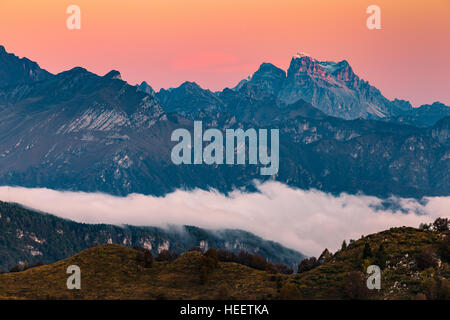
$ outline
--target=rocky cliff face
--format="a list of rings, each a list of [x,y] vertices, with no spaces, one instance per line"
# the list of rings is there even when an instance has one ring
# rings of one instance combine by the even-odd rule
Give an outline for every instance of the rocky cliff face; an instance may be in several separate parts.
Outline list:
[[[155,93],[154,89],[145,81],[144,81],[139,85],[137,85],[137,88],[141,91],[150,95],[154,95]]]
[[[364,118],[375,119],[380,118],[398,113],[397,107],[388,100],[382,96],[379,90],[369,85],[369,83],[359,78],[353,71],[350,65],[345,60],[337,63],[333,62],[322,62],[308,56],[303,55],[294,57],[287,72],[287,79],[278,94],[278,99],[287,104],[303,99],[327,114],[346,119]]]

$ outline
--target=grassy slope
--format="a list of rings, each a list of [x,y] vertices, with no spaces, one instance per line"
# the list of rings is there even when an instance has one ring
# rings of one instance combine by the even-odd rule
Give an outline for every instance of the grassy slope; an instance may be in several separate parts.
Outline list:
[[[197,252],[187,252],[175,261],[171,263],[161,262],[155,262],[151,268],[146,269],[137,265],[135,261],[136,254],[135,250],[116,245],[103,245],[88,249],[68,259],[53,264],[27,270],[23,272],[0,275],[0,297],[44,299],[154,299],[162,298],[171,299],[206,299],[216,297],[217,288],[225,283],[229,290],[231,297],[246,299],[255,299],[268,298],[276,293],[276,283],[270,280],[270,276],[264,272],[255,270],[235,263],[220,263],[219,267],[212,273],[206,285],[200,285],[199,266],[201,254]],[[67,290],[66,285],[67,276],[66,268],[73,264],[81,267],[81,290]]]
[[[301,274],[293,275],[290,281],[296,284],[299,288],[302,296],[314,299],[342,298],[347,275],[351,271],[363,271],[371,264],[375,264],[374,258],[361,264],[365,241],[369,243],[372,251],[376,251],[381,243],[385,245],[386,259],[386,267],[382,268],[381,287],[380,291],[375,290],[370,292],[368,298],[381,299],[412,299],[419,293],[425,293],[424,283],[435,275],[441,278],[448,279],[450,275],[450,268],[448,263],[441,262],[440,267],[427,269],[422,271],[417,269],[414,257],[423,249],[429,247],[436,247],[442,240],[445,234],[403,227],[395,228],[367,236],[351,244],[347,248],[336,253],[333,258],[322,266]]]
[[[332,259],[321,266],[302,274],[286,275],[273,275],[234,263],[219,263],[219,267],[211,274],[206,285],[201,285],[199,279],[199,269],[201,254],[197,252],[187,252],[173,262],[154,262],[152,268],[144,269],[135,263],[136,251],[117,245],[106,245],[93,247],[63,261],[18,273],[0,274],[0,298],[77,299],[207,299],[216,298],[220,287],[228,288],[228,298],[245,299],[275,299],[279,297],[280,287],[289,282],[295,283],[302,297],[308,299],[317,299],[344,298],[343,293],[348,272],[357,270],[362,271],[366,264],[370,264],[374,261],[365,261],[362,265],[361,258],[365,242],[369,243],[374,252],[384,242],[387,256],[387,265],[382,274],[382,289],[378,291],[370,291],[368,299],[414,299],[417,294],[426,292],[426,282],[436,276],[442,279],[448,279],[450,272],[449,263],[442,262],[439,267],[419,271],[414,263],[414,256],[425,247],[434,247],[441,242],[444,234],[410,228],[395,228],[368,236],[353,243],[344,250],[339,251]],[[66,267],[72,264],[80,266],[82,274],[82,290],[66,290]]]

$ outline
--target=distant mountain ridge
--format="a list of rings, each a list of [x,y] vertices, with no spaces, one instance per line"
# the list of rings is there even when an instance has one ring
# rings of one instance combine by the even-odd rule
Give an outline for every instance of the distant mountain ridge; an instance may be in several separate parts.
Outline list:
[[[357,76],[348,62],[344,60],[339,62],[319,61],[305,54],[298,54],[292,58],[287,72],[269,63],[263,63],[257,71],[250,77],[241,81],[233,90],[245,95],[255,98],[266,98],[270,95],[277,100],[279,104],[289,105],[299,100],[304,100],[328,115],[348,119],[362,118],[367,119],[378,119],[397,116],[410,113],[414,114],[415,110],[408,101],[397,100],[391,101],[384,97],[379,90]],[[441,112],[446,113],[450,108],[440,103]],[[436,122],[427,121],[427,126],[432,125]]]
[[[406,124],[419,127],[428,127],[432,126],[440,120],[446,117],[450,116],[450,107],[438,102],[436,102],[430,105],[423,105],[418,108],[412,108],[401,113],[403,114],[393,117],[389,117],[382,120],[396,123],[402,124]]]
[[[231,89],[226,88],[216,93],[203,89],[194,82],[185,82],[179,88],[161,89],[156,95],[160,103],[167,112],[178,112],[186,116],[192,115],[198,116],[199,110],[210,112],[227,112],[234,113],[239,112],[239,107],[261,101],[271,100],[281,107],[289,105],[301,100],[305,101],[328,115],[346,119],[381,119],[392,122],[409,124],[422,127],[431,126],[439,120],[450,114],[450,107],[438,102],[432,104],[432,111],[426,104],[420,108],[415,108],[407,101],[396,99],[392,101],[384,97],[378,89],[356,75],[349,63],[345,60],[339,62],[321,61],[304,54],[298,54],[292,58],[289,68],[285,71],[270,63],[262,63],[256,72],[251,76],[240,81],[237,86]],[[428,115],[423,119],[425,108],[434,114]]]
[[[386,197],[393,194],[406,197],[419,197],[437,195],[450,195],[450,158],[448,116],[438,111],[449,107],[437,104],[429,108],[439,110],[426,120],[433,125],[413,125],[399,120],[398,115],[376,121],[368,119],[349,120],[330,116],[324,104],[321,109],[307,101],[308,93],[318,90],[313,96],[319,99],[319,92],[340,102],[342,91],[352,97],[366,90],[378,97],[349,109],[334,109],[372,117],[370,101],[387,102],[369,85],[355,76],[346,62],[336,63],[318,62],[307,56],[294,57],[287,73],[271,64],[264,63],[254,75],[234,88],[216,92],[203,89],[194,82],[185,82],[179,87],[153,93],[149,85],[132,86],[122,80],[119,72],[114,70],[101,77],[79,67],[32,82],[26,77],[14,85],[0,87],[0,184],[92,192],[100,191],[116,195],[135,193],[164,195],[177,189],[214,189],[226,193],[235,189],[254,190],[253,180],[263,180],[256,165],[178,166],[171,163],[170,152],[174,144],[170,140],[171,133],[178,128],[193,130],[193,120],[202,120],[205,128],[280,128],[280,169],[277,175],[270,178],[292,186],[304,189],[314,188],[333,193],[362,193]],[[394,113],[413,114],[409,103],[394,99]],[[20,59],[11,59],[9,68],[3,67],[2,73],[22,65]],[[379,110],[387,110],[391,107],[387,104]],[[424,107],[416,110],[428,114]],[[303,90],[304,85],[314,91]],[[341,101],[354,103],[352,99]],[[421,116],[413,118],[420,122]]]

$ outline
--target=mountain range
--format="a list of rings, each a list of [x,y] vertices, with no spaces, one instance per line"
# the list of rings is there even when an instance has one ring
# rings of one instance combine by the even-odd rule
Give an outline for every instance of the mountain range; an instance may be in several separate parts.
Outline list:
[[[269,63],[263,63],[252,76],[241,81],[236,87],[214,92],[202,88],[194,82],[186,82],[177,88],[165,89],[155,92],[149,84],[131,85],[121,79],[120,72],[113,70],[102,77],[79,67],[54,75],[40,68],[35,62],[8,53],[0,46],[0,184],[94,192],[99,191],[117,195],[135,193],[163,195],[178,189],[213,188],[225,193],[237,188],[253,189],[253,180],[275,179],[291,186],[305,189],[314,188],[334,193],[362,193],[386,197],[392,194],[406,197],[445,196],[450,194],[449,107],[439,103],[413,108],[408,101],[386,99],[379,90],[357,76],[347,61],[323,62],[303,54],[293,57],[287,72]],[[269,178],[260,176],[258,165],[176,166],[170,161],[170,151],[174,144],[170,140],[171,133],[177,128],[193,129],[193,120],[202,120],[205,127],[226,128],[280,128],[280,168],[277,175]]]

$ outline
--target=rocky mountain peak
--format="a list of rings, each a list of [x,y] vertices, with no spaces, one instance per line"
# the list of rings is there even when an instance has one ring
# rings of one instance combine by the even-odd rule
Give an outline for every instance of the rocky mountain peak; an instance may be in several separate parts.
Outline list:
[[[413,108],[410,102],[405,100],[397,99],[395,99],[391,102],[399,109],[405,111],[411,110]]]
[[[144,81],[139,85],[137,86],[139,90],[148,94],[153,95],[155,94],[155,92],[153,88],[145,81]]]
[[[262,63],[257,71],[253,75],[252,77],[247,80],[240,82],[236,88],[240,92],[254,97],[255,98],[263,98],[268,95],[272,95],[276,96],[278,92],[283,85],[286,79],[286,72],[270,63]]]
[[[344,60],[339,62],[327,61],[320,61],[306,54],[301,53],[292,58],[288,72],[288,77],[293,77],[301,75],[308,75],[317,78],[321,78],[328,81],[335,80],[344,82],[352,87],[356,87],[359,83],[359,77],[355,74],[348,61]]]
[[[330,72],[337,80],[345,82],[348,86],[352,88],[356,88],[359,84],[359,78],[354,72],[352,68],[346,60],[334,64],[334,69]]]
[[[185,90],[203,90],[196,82],[186,81],[182,83],[179,88]]]
[[[103,76],[105,77],[103,78],[116,79],[122,80],[122,78],[120,72],[116,70],[112,70]]]
[[[255,83],[259,83],[261,82],[268,81],[272,82],[272,85],[279,86],[286,78],[286,72],[270,63],[263,63],[259,68],[253,75],[250,80],[250,82]]]
[[[287,74],[288,77],[291,77],[302,74],[327,76],[327,70],[320,65],[317,60],[307,55],[298,55],[293,57],[290,63]]]
[[[255,80],[255,78],[266,76],[273,76],[277,77],[282,78],[286,77],[286,72],[283,70],[277,67],[271,63],[267,63],[265,62],[261,64],[259,68],[254,74],[251,78],[251,80]]]
[[[82,67],[76,66],[78,67],[73,67],[73,68],[68,70],[68,72],[79,73],[86,73],[90,72],[86,69]]]
[[[62,84],[65,83],[69,83],[73,84],[78,83],[82,85],[87,85],[81,80],[88,78],[101,78],[96,75],[90,72],[86,69],[81,67],[75,67],[73,68],[62,72],[57,74],[56,77],[60,83],[62,89],[67,88]]]
[[[308,53],[304,52],[298,52],[292,57],[294,58],[298,58],[309,57],[309,58],[311,57]]]

